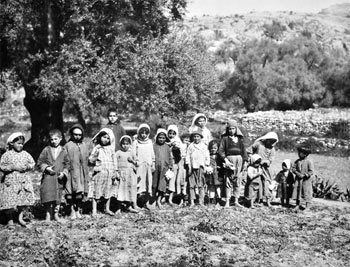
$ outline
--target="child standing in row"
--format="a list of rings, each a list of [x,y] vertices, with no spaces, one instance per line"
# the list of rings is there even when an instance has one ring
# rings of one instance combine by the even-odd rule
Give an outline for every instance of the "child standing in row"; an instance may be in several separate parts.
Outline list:
[[[245,186],[245,197],[248,202],[248,206],[249,208],[253,208],[253,204],[257,197],[259,188],[260,188],[261,178],[262,173],[261,162],[262,161],[261,156],[257,154],[253,154],[250,158],[250,163],[247,169],[247,182]]]
[[[183,143],[179,137],[179,133],[177,125],[169,125],[167,131],[167,136],[169,139],[169,145],[171,150],[174,163],[173,168],[174,175],[173,179],[170,179],[168,188],[170,192],[169,197],[169,204],[173,206],[173,198],[174,194],[183,194],[185,181],[184,159],[186,155],[187,146]]]
[[[154,146],[153,146],[155,154],[155,170],[153,174],[153,196],[157,198],[157,204],[158,208],[162,208],[161,201],[167,189],[168,182],[166,178],[166,174],[168,170],[172,170],[173,166],[173,159],[170,148],[167,143],[168,139],[167,138],[167,133],[165,129],[160,128],[157,131],[155,139],[156,140]]]
[[[70,169],[70,174],[67,178],[67,181],[65,191],[65,195],[67,203],[70,208],[71,212],[71,219],[81,218],[82,203],[84,195],[87,195],[88,191],[88,184],[90,180],[89,173],[88,162],[88,158],[92,149],[91,143],[85,142],[84,139],[84,133],[83,128],[80,124],[76,124],[72,126],[69,132],[71,136],[69,141],[65,146],[68,153]]]
[[[261,182],[259,192],[259,201],[263,201],[265,198],[267,206],[271,206],[270,201],[271,197],[271,193],[269,187],[271,185],[272,179],[269,168],[273,160],[275,154],[275,150],[274,146],[278,143],[278,135],[274,132],[270,132],[265,135],[257,139],[247,150],[248,154],[257,154],[261,156],[262,160],[261,165],[263,173],[261,176]]]
[[[306,145],[301,145],[298,149],[298,154],[299,158],[295,162],[292,168],[292,171],[295,176],[295,180],[293,192],[293,197],[296,201],[296,208],[301,207],[305,209],[308,208],[312,200],[312,180],[314,172],[314,166],[312,161],[308,157],[312,150]]]
[[[284,206],[289,207],[289,201],[292,196],[294,180],[294,176],[292,172],[291,171],[291,162],[289,159],[285,159],[282,164],[282,169],[277,175],[275,179],[275,180],[278,184],[276,197],[281,199],[281,205]]]
[[[13,216],[15,212],[15,208],[19,210],[18,222],[23,226],[27,226],[23,218],[23,214],[25,207],[34,205],[34,191],[32,182],[28,172],[34,169],[35,163],[31,155],[22,149],[23,147],[25,139],[23,133],[17,132],[10,135],[7,141],[7,151],[2,155],[0,163],[0,170],[4,172],[5,174],[4,182],[0,184],[0,210],[6,210],[5,212],[8,217],[8,228],[14,228]]]
[[[199,192],[199,203],[202,207],[204,204],[204,198],[205,192],[204,194],[205,181],[204,170],[210,165],[210,160],[209,151],[207,147],[202,141],[203,136],[200,128],[194,128],[191,134],[193,141],[187,148],[186,158],[185,162],[188,168],[189,195],[190,197],[190,207],[194,207],[194,202],[196,198],[195,188],[197,187]]]
[[[144,194],[147,195],[148,199],[146,202],[146,208],[149,204],[149,199],[152,195],[152,173],[155,169],[155,156],[152,142],[149,138],[150,132],[150,127],[146,124],[141,124],[137,131],[137,139],[133,142],[132,149],[135,153],[138,164],[137,170],[138,182],[138,187],[137,191],[138,195]]]
[[[218,152],[219,144],[216,140],[211,140],[208,147],[210,154],[210,166],[207,168],[206,173],[206,183],[208,187],[209,199],[209,203],[212,204],[218,204],[221,199],[221,189],[222,187],[224,174],[223,169],[223,163],[224,163],[222,158],[219,154]]]
[[[242,176],[242,172],[246,167],[247,161],[248,159],[243,139],[243,135],[239,129],[236,121],[233,120],[227,123],[226,132],[221,140],[219,148],[219,155],[224,159],[224,163],[226,168],[225,180],[226,202],[225,207],[229,207],[230,203],[231,191],[234,198],[234,205],[238,207],[242,207],[238,201],[240,196],[241,190]]]
[[[63,222],[59,217],[59,211],[62,198],[63,189],[66,183],[70,168],[68,154],[67,150],[59,144],[62,142],[62,134],[60,130],[54,129],[49,132],[49,137],[50,145],[45,147],[38,158],[37,165],[43,174],[42,175],[40,190],[40,194],[41,202],[44,206],[46,211],[46,221],[49,222],[52,218],[59,222]]]
[[[128,206],[128,211],[135,213],[137,213],[138,209],[136,201],[137,201],[137,183],[136,168],[138,164],[136,160],[136,155],[131,149],[132,140],[130,136],[125,135],[120,138],[120,144],[121,150],[116,151],[116,156],[120,178],[118,191],[117,196],[117,200],[120,202],[126,202]]]
[[[111,197],[116,197],[118,185],[116,180],[119,179],[118,171],[118,167],[116,159],[115,150],[115,144],[114,135],[112,130],[108,128],[103,128],[93,137],[92,141],[96,144],[89,158],[89,163],[94,166],[92,179],[94,186],[93,185],[92,208],[92,216],[96,216],[97,212],[97,201],[102,197],[106,200],[105,211],[108,215],[114,216],[114,213],[110,209],[110,205]]]
[[[115,151],[117,151],[121,149],[121,147],[119,141],[121,138],[121,137],[126,135],[125,130],[120,124],[117,111],[115,108],[110,108],[112,109],[109,109],[107,114],[108,122],[106,126],[106,127],[111,129],[112,130],[116,141],[115,144]]]

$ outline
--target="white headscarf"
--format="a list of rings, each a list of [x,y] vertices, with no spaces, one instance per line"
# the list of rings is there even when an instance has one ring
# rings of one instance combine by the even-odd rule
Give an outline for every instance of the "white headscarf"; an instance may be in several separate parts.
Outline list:
[[[169,142],[169,139],[167,135],[167,131],[166,130],[162,128],[158,128],[157,131],[155,138],[154,139],[156,143],[159,134],[163,133],[165,135],[166,141],[167,142]]]
[[[250,162],[252,166],[257,160],[258,162],[259,158],[261,161],[261,156],[257,154],[254,154],[250,156]]]
[[[92,139],[93,142],[96,142],[98,136],[103,132],[104,132],[108,135],[110,139],[110,143],[111,147],[115,148],[115,137],[113,131],[109,128],[102,128]]]
[[[7,146],[6,147],[8,151],[10,145],[15,139],[19,137],[23,137],[24,139],[24,134],[20,132],[16,132],[12,134],[8,137],[6,145],[7,143]]]
[[[272,146],[277,145],[275,144],[279,141],[278,139],[278,135],[274,132],[269,132],[263,136],[258,138],[256,141],[263,141],[269,139],[275,140],[275,141],[272,145]]]
[[[140,125],[137,130],[137,140],[142,143],[143,142],[148,142],[149,138],[149,134],[150,135],[149,133],[148,135],[146,139],[141,141],[140,139],[139,141],[139,134],[141,129],[144,128],[148,129],[149,132],[150,132],[150,126],[147,124],[144,123]]]

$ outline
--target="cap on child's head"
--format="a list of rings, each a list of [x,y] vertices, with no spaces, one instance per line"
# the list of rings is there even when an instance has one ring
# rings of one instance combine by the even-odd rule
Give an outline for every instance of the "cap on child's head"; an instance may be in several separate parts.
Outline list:
[[[288,170],[289,169],[291,168],[291,160],[290,159],[286,159],[282,162],[282,166],[286,166]]]
[[[198,127],[196,127],[192,130],[191,135],[191,136],[198,135],[202,138],[203,138],[203,131]]]
[[[120,139],[120,144],[121,144],[126,141],[130,144],[132,143],[132,138],[131,137],[127,135],[123,135]]]
[[[257,154],[254,154],[250,156],[250,161],[251,165],[255,164],[256,163],[260,163],[262,160],[261,156]]]

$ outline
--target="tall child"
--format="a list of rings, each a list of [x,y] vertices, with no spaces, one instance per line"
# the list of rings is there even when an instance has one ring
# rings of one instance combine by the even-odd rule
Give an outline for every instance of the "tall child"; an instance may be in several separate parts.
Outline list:
[[[142,124],[138,127],[136,140],[132,143],[132,149],[136,156],[136,160],[138,161],[137,174],[139,180],[138,183],[138,189],[137,191],[138,195],[145,195],[148,199],[146,202],[146,206],[150,205],[149,204],[149,198],[152,196],[152,173],[155,169],[155,155],[152,142],[149,137],[150,133],[150,127],[146,124]]]
[[[126,135],[125,129],[120,125],[120,121],[118,117],[118,113],[116,109],[114,108],[110,108],[112,109],[109,109],[107,114],[108,122],[106,126],[108,128],[112,129],[116,141],[115,144],[115,151],[117,151],[121,149],[121,147],[119,141],[122,136]]]
[[[243,136],[240,130],[236,121],[233,120],[227,123],[226,132],[221,140],[218,153],[224,159],[225,167],[226,167],[225,182],[226,202],[225,207],[229,207],[230,203],[231,196],[231,192],[234,198],[234,205],[238,207],[242,206],[238,203],[241,191],[242,175],[243,170],[246,169],[248,159],[244,143]]]
[[[34,191],[32,182],[28,172],[34,169],[35,163],[31,155],[25,151],[23,151],[23,147],[25,139],[23,133],[17,132],[10,135],[7,141],[7,151],[2,156],[0,162],[0,170],[5,173],[4,182],[0,184],[0,209],[5,211],[8,217],[8,227],[14,228],[13,217],[16,208],[19,210],[18,222],[23,226],[27,226],[23,218],[23,214],[25,207],[34,205]]]
[[[250,163],[247,169],[247,182],[245,186],[245,197],[248,202],[248,207],[253,209],[253,205],[257,197],[259,188],[260,188],[261,179],[260,176],[262,175],[261,160],[262,162],[261,156],[257,154],[253,154],[250,158]]]
[[[206,185],[204,173],[205,168],[209,167],[210,161],[209,151],[207,147],[202,141],[203,136],[201,130],[198,126],[198,128],[194,128],[191,134],[191,137],[193,141],[188,147],[187,150],[185,162],[187,166],[188,170],[189,195],[190,197],[190,207],[194,206],[194,202],[196,198],[195,188],[198,188],[199,194],[199,203],[202,207],[204,204],[204,194],[205,196],[204,188]]]
[[[40,190],[40,195],[41,201],[45,208],[46,212],[46,221],[50,221],[52,218],[57,221],[61,223],[61,219],[59,217],[59,210],[62,198],[62,194],[69,172],[70,167],[69,162],[68,153],[66,149],[60,145],[62,139],[62,135],[61,131],[57,129],[54,129],[49,132],[49,137],[50,145],[45,147],[41,153],[37,161],[37,165],[43,174],[42,175]]]
[[[108,128],[102,128],[91,140],[96,144],[92,151],[89,157],[89,162],[93,167],[93,173],[92,180],[93,184],[92,207],[92,216],[96,216],[97,212],[97,201],[103,197],[106,201],[105,210],[106,214],[113,216],[115,215],[110,209],[111,197],[116,197],[118,185],[119,176],[118,171],[118,165],[115,152],[115,142],[114,135],[112,130]]]
[[[132,140],[130,136],[125,135],[120,138],[120,142],[121,150],[116,151],[116,156],[120,178],[119,186],[117,196],[117,200],[120,202],[127,202],[128,206],[128,211],[133,212],[138,212],[137,207],[137,183],[136,168],[138,164],[137,162],[135,153],[131,149]]]
[[[265,198],[267,206],[272,206],[270,205],[271,193],[269,187],[271,185],[272,179],[269,168],[273,160],[275,153],[275,148],[274,148],[278,141],[278,135],[274,132],[270,132],[257,139],[247,150],[248,154],[258,154],[261,156],[262,160],[261,164],[263,172],[261,176],[261,185],[259,191],[259,201],[263,201]]]
[[[79,123],[72,126],[69,132],[71,137],[65,146],[69,157],[70,173],[67,180],[65,191],[65,195],[68,206],[69,205],[71,212],[71,219],[81,218],[82,203],[84,195],[87,195],[88,191],[88,184],[90,180],[89,173],[88,162],[88,158],[92,149],[92,143],[84,141],[84,132],[82,127]]]
[[[224,176],[223,169],[223,160],[221,156],[219,155],[218,151],[219,145],[218,141],[214,140],[211,140],[208,147],[210,154],[210,168],[207,169],[206,174],[206,182],[208,187],[209,197],[209,203],[214,204],[218,204],[221,199],[221,191],[223,183]]]
[[[292,171],[295,176],[295,180],[292,198],[296,200],[296,208],[303,207],[304,209],[308,208],[312,200],[312,180],[314,173],[314,167],[313,163],[309,157],[311,150],[307,145],[301,145],[298,149],[298,155],[299,157],[294,164],[292,168]]]
[[[277,197],[281,199],[281,204],[282,206],[286,205],[286,207],[289,207],[289,200],[292,196],[294,180],[294,176],[292,172],[291,171],[291,162],[289,159],[285,159],[282,164],[282,169],[277,175],[275,179],[278,184],[277,191]]]
[[[169,204],[173,206],[173,198],[174,194],[180,194],[184,196],[185,174],[184,165],[184,159],[186,155],[187,146],[180,140],[178,128],[176,125],[169,125],[167,129],[167,136],[169,139],[169,144],[174,162],[173,169],[174,175],[173,179],[170,179],[168,188],[170,192],[169,197]],[[180,205],[181,205],[183,200],[182,199]]]
[[[189,131],[191,133],[194,131],[198,128],[200,128],[201,131],[203,136],[202,141],[207,147],[209,143],[212,139],[213,139],[210,130],[206,127],[208,119],[207,118],[204,113],[199,113],[195,115],[190,126]]]

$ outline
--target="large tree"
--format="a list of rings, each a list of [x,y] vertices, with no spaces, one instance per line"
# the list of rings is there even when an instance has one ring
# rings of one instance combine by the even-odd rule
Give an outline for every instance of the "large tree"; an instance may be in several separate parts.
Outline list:
[[[26,144],[29,151],[36,155],[42,145],[43,138],[51,128],[63,129],[63,120],[62,109],[65,101],[69,100],[77,110],[78,115],[83,116],[84,111],[100,105],[116,103],[126,109],[132,110],[136,107],[149,113],[169,111],[175,113],[179,110],[185,111],[193,105],[199,105],[209,99],[209,88],[215,86],[207,77],[210,70],[204,48],[196,51],[196,45],[193,40],[179,40],[175,35],[162,39],[169,31],[170,22],[182,18],[186,5],[186,0],[98,0],[94,1],[80,0],[1,0],[0,19],[1,70],[14,69],[25,90],[24,104],[30,114],[32,124],[30,141]],[[180,46],[173,45],[175,41],[180,42]]]

